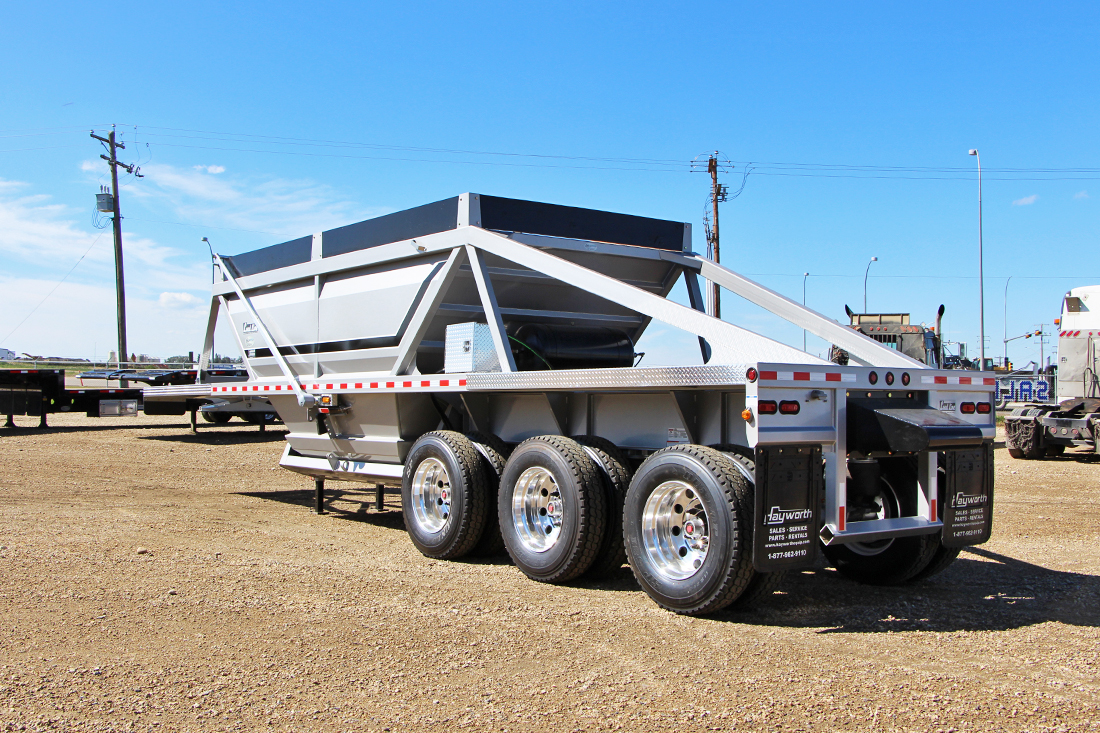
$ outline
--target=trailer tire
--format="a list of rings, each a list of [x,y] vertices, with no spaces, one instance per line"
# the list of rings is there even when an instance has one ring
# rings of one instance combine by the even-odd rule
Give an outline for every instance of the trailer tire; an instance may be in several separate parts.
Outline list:
[[[935,539],[936,549],[929,563],[906,582],[915,583],[928,579],[942,572],[956,560],[960,553],[962,547],[944,547],[941,543],[941,534],[936,534]]]
[[[469,554],[476,557],[493,557],[503,554],[505,550],[504,542],[495,508],[495,504],[499,490],[500,480],[510,449],[504,441],[494,434],[475,431],[465,434],[481,455],[489,485],[489,510],[486,514],[486,521],[481,537]]]
[[[956,560],[960,553],[962,547],[943,547],[942,542],[942,532],[933,535],[936,548],[929,563],[906,582],[912,583],[919,582],[932,577],[942,572]],[[946,484],[946,456],[941,450],[938,454],[938,485],[937,518],[942,521],[944,510],[946,506],[945,490]]]
[[[222,412],[200,411],[200,413],[204,421],[216,424],[227,424],[233,416],[231,414]]]
[[[779,588],[787,573],[787,571],[761,572],[754,569],[752,578],[744,591],[730,606],[736,609],[747,609],[755,606],[769,597]],[[755,508],[755,452],[750,448],[733,444],[720,444],[712,447],[723,453],[734,462],[744,468],[752,478],[745,496],[744,510],[747,516],[754,518]]]
[[[461,434],[453,431],[433,431],[423,435],[413,445],[406,460],[402,481],[402,508],[406,529],[414,545],[426,556],[439,559],[457,559],[468,553],[481,538],[489,508],[489,482],[481,456],[471,441]]]
[[[942,548],[938,535],[923,534],[864,543],[853,543],[849,545],[829,545],[824,547],[824,553],[831,565],[847,578],[864,584],[885,586],[902,584],[913,579],[933,562],[938,549]],[[888,469],[883,471],[882,479],[883,505],[886,516],[913,516],[916,512],[914,492],[896,491],[888,480],[891,473],[899,480],[905,480],[905,471],[912,469],[899,459],[895,459]]]
[[[502,477],[498,500],[498,519],[507,551],[517,567],[531,579],[542,582],[563,583],[575,579],[591,567],[603,543],[607,522],[607,501],[598,466],[579,443],[563,436],[549,435],[530,438],[517,446],[508,460]]]
[[[730,605],[745,592],[753,578],[752,555],[752,514],[746,510],[751,484],[725,453],[700,445],[678,445],[655,452],[639,467],[628,490],[624,512],[624,530],[627,552],[634,575],[645,592],[662,608],[684,615],[701,615],[716,612]]]
[[[593,577],[606,577],[621,569],[627,562],[623,532],[623,509],[626,493],[630,483],[629,462],[624,452],[609,440],[598,436],[585,435],[574,438],[597,464],[604,487],[608,514],[607,525],[603,542],[592,565],[586,574]]]

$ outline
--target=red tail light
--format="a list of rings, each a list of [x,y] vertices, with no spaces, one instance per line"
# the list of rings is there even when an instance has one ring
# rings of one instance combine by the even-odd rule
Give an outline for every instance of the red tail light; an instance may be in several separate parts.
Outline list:
[[[746,372],[746,377],[748,382],[755,382],[758,377],[758,372],[756,368],[750,367]]]
[[[868,375],[868,380],[871,385],[877,384],[878,379],[878,375],[876,371],[871,371]]]
[[[992,410],[991,403],[985,402],[981,402],[976,404],[977,413],[982,414],[989,414]]]
[[[971,414],[975,413],[975,404],[970,402],[965,402],[960,404],[960,411],[964,414]]]
[[[895,380],[894,374],[891,372],[887,372],[885,376],[885,380],[887,385],[892,385]]]
[[[764,415],[767,414],[776,414],[778,410],[778,405],[776,401],[770,400],[762,400],[758,402],[757,410],[758,414]]]
[[[901,379],[903,385],[906,386],[910,385],[911,378],[908,372],[903,372]]]
[[[797,401],[781,401],[779,404],[779,409],[782,414],[798,414],[800,410],[800,403]]]

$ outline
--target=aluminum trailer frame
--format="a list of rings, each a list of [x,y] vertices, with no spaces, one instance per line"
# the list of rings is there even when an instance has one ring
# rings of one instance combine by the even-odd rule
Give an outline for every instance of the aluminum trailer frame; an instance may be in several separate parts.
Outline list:
[[[755,495],[752,565],[760,573],[812,565],[820,543],[830,548],[857,547],[863,554],[906,537],[935,537],[936,548],[984,542],[991,532],[994,375],[935,370],[690,251],[691,225],[465,193],[448,200],[234,257],[215,255],[216,272],[200,371],[211,356],[218,313],[226,312],[252,378],[243,383],[210,385],[211,398],[267,398],[289,429],[281,466],[317,478],[319,493],[326,478],[378,483],[402,481],[407,521],[414,513],[408,498],[416,467],[405,462],[438,429],[489,434],[509,444],[556,436],[600,436],[637,463],[670,446],[717,446],[739,466]],[[510,329],[523,322],[622,329],[635,342],[654,319],[698,337],[703,366],[517,371]],[[856,366],[841,367],[702,312],[700,276],[845,349]],[[447,326],[481,320],[490,331],[498,372],[447,373],[443,354]],[[897,490],[879,488],[878,477],[854,485],[852,459],[912,473]],[[666,299],[680,276],[686,281],[692,308]],[[894,496],[868,512],[867,486]],[[710,612],[714,604],[682,609],[653,591],[657,602],[682,612]]]

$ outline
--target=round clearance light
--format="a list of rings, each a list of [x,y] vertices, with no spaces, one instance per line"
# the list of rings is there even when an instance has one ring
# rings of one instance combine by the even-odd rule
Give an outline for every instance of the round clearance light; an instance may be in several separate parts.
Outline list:
[[[878,376],[877,372],[872,370],[868,375],[869,384],[873,385],[877,384]]]
[[[902,383],[905,387],[909,385],[911,380],[910,374],[906,372],[903,372],[901,378]]]
[[[755,382],[758,377],[758,372],[756,368],[750,367],[746,372],[746,377],[749,382]]]
[[[753,415],[751,408],[744,408],[741,414],[742,418],[747,422],[751,422]]]
[[[893,372],[887,372],[885,376],[885,380],[887,385],[893,385],[895,378]]]

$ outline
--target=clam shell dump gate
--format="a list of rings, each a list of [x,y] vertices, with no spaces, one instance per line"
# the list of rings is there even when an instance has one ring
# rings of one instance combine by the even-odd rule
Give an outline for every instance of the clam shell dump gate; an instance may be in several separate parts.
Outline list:
[[[986,541],[992,504],[993,375],[930,370],[927,366],[691,252],[690,224],[476,194],[464,195],[235,256],[214,256],[217,268],[202,367],[211,354],[218,313],[227,314],[251,377],[246,382],[209,385],[212,400],[267,398],[289,428],[281,466],[318,478],[402,484],[402,504],[411,539],[425,554],[441,558],[505,548],[526,575],[557,583],[629,561],[641,585],[660,605],[682,613],[706,613],[768,591],[780,571],[813,564],[822,548],[839,570],[869,582],[903,582],[947,566],[960,545]],[[848,351],[852,365],[841,367],[702,312],[701,277]],[[635,346],[654,319],[696,337],[695,367],[636,367]],[[681,277],[687,286],[689,307],[666,298]],[[171,388],[146,389],[146,400],[174,400]]]

